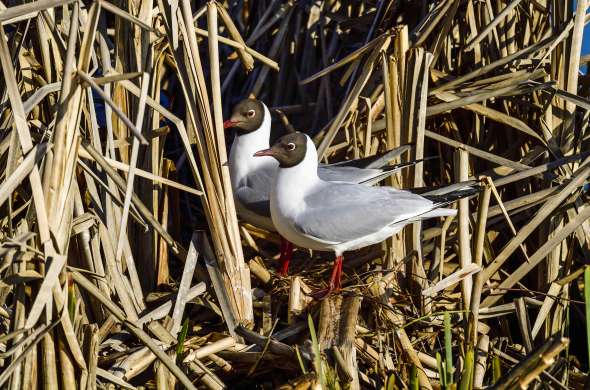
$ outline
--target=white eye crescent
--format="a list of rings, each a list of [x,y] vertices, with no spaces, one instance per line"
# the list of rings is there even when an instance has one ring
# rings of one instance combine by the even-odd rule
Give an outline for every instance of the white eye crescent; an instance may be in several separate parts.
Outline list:
[[[251,109],[253,110],[249,110],[247,113],[247,116],[250,117],[254,117],[255,115],[255,110]]]
[[[292,143],[288,143],[287,145],[287,149],[290,151],[292,151],[296,149],[296,145],[295,144],[291,142]]]

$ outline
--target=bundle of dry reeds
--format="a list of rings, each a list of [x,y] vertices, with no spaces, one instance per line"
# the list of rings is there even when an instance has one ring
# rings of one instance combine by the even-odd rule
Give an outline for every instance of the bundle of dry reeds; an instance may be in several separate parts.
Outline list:
[[[590,334],[585,315],[590,312],[590,211],[585,190],[590,172],[588,147],[589,79],[579,68],[590,59],[580,56],[588,0],[454,0],[420,1],[351,0],[111,1],[42,0],[30,2],[0,1],[0,208],[0,387],[13,389],[58,388],[298,388],[536,388],[582,388],[588,381]],[[417,189],[475,179],[484,185],[478,197],[458,201],[459,216],[409,227],[380,246],[368,247],[347,257],[345,290],[318,303],[308,293],[328,276],[331,257],[298,249],[289,279],[275,275],[278,235],[238,222],[230,186],[223,118],[235,102],[252,95],[274,107],[274,130],[292,126],[313,136],[323,162],[364,157],[410,142],[414,146],[401,160],[438,156],[388,180],[385,185]]]

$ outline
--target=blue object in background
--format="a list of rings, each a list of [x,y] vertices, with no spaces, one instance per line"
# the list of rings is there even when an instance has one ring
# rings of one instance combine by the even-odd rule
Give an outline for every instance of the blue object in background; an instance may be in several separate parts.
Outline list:
[[[106,120],[105,105],[104,101],[96,91],[92,90],[92,95],[94,102],[94,106],[96,115],[97,123],[100,129],[101,128],[106,128]]]
[[[106,122],[105,103],[102,98],[96,91],[92,90],[92,98],[93,96],[95,110],[97,121],[99,128],[106,128]],[[160,97],[160,104],[165,108],[171,110],[171,100],[165,90],[161,90]],[[102,76],[102,70],[98,69],[94,76],[97,77]],[[169,123],[168,119],[164,119],[161,124],[162,126]]]
[[[581,55],[583,56],[589,54],[590,54],[590,24],[585,26],[584,31],[582,44]],[[582,72],[586,75],[588,71],[588,67],[585,63],[581,68]],[[577,5],[577,1],[575,1],[574,4],[574,12],[575,10]]]
[[[582,45],[581,55],[583,56],[589,54],[590,54],[590,24],[589,24],[585,26],[584,31]],[[582,72],[586,75],[588,71],[588,67],[585,63],[581,68]]]

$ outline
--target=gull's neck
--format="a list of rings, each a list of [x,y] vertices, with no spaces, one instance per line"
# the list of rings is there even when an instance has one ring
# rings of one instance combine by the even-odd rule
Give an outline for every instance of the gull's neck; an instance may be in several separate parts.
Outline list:
[[[269,148],[269,141],[271,129],[271,119],[269,111],[263,103],[264,111],[264,117],[261,125],[258,129],[248,133],[235,136],[230,152],[229,160],[229,164],[232,186],[235,190],[246,176],[251,172],[264,165],[277,164],[275,159],[271,157],[253,157],[254,153],[263,149]]]

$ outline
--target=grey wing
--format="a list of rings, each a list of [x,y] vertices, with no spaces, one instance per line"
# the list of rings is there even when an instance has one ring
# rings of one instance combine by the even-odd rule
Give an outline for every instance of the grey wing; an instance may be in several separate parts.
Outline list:
[[[348,166],[332,166],[320,165],[318,168],[318,175],[323,181],[353,183],[360,183],[371,179],[377,177],[384,172],[380,169],[367,169]]]
[[[430,211],[433,207],[432,202],[418,195],[389,187],[369,187],[361,185],[338,183],[327,183],[305,198],[306,210],[298,216],[294,226],[302,233],[323,240],[331,242],[346,242],[375,233],[390,225],[403,222]]]
[[[270,203],[269,199],[268,194],[263,194],[254,190],[249,187],[241,187],[235,192],[235,196],[243,207],[261,216],[270,217]]]
[[[241,182],[239,187],[235,192],[235,196],[243,207],[259,215],[270,217],[270,202],[269,197],[272,180],[272,171],[261,170],[247,176],[246,179]]]

